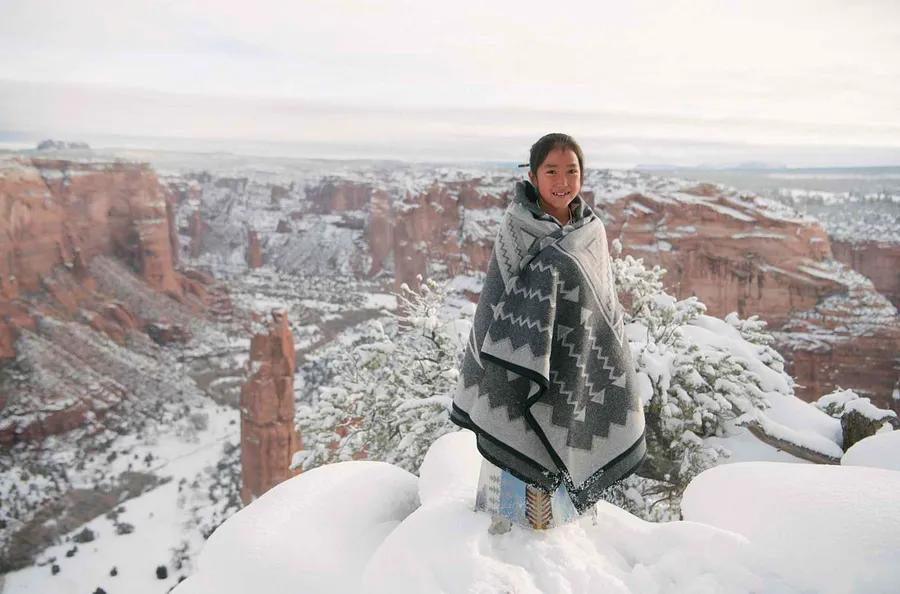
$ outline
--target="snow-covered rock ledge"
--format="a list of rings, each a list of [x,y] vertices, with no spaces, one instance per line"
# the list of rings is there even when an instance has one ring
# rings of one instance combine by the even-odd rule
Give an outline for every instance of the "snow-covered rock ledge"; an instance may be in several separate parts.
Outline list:
[[[440,438],[429,451],[418,479],[404,470],[379,462],[347,462],[320,467],[283,483],[225,522],[210,538],[199,560],[199,571],[174,590],[175,594],[289,593],[403,593],[508,592],[525,593],[818,592],[895,592],[900,579],[896,557],[900,542],[900,472],[877,468],[749,462],[719,466],[699,475],[687,489],[682,504],[686,521],[651,524],[605,502],[577,523],[540,533],[514,528],[504,535],[488,534],[489,516],[472,511],[480,461],[471,433],[458,431]]]

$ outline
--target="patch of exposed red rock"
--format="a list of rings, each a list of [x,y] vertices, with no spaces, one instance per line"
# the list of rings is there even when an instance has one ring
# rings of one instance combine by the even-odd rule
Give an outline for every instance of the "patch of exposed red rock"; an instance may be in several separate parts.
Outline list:
[[[369,216],[365,232],[371,260],[370,276],[393,266],[396,287],[404,283],[415,286],[419,275],[429,275],[437,271],[428,268],[436,265],[449,275],[483,271],[488,264],[493,242],[494,224],[487,224],[488,232],[478,235],[478,211],[492,210],[486,218],[498,220],[510,192],[485,192],[480,186],[480,179],[462,181],[435,182],[417,195],[407,191],[401,199],[392,201],[387,192],[369,183],[327,180],[319,186],[308,188],[307,193],[313,204],[312,211],[332,214],[353,210],[368,210]],[[473,229],[475,233],[466,234],[466,229]]]
[[[373,187],[369,184],[352,182],[338,179],[326,179],[320,184],[306,189],[306,195],[311,204],[310,212],[317,214],[329,214],[350,211],[368,210]]]
[[[241,463],[242,467],[241,498],[245,505],[296,473],[290,470],[291,457],[302,446],[294,425],[294,395],[293,386],[295,362],[294,343],[286,312],[277,310],[272,312],[272,319],[268,328],[252,337],[249,362],[251,374],[241,391],[240,407],[241,413]]]
[[[261,246],[258,233],[254,230],[248,228],[247,235],[247,249],[246,258],[249,268],[259,268],[262,266],[263,262]]]
[[[190,238],[189,253],[191,258],[195,258],[199,256],[203,249],[203,236],[208,226],[202,220],[201,210],[197,209],[192,212],[190,218],[187,232]]]

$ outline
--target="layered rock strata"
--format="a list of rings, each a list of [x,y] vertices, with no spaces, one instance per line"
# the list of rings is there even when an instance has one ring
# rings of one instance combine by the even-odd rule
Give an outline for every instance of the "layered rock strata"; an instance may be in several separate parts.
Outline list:
[[[832,249],[835,259],[839,260],[872,280],[875,289],[889,299],[896,307],[900,307],[900,243],[886,242],[872,240],[856,241],[832,240]]]
[[[21,291],[39,291],[41,276],[57,265],[71,263],[77,249],[86,263],[98,254],[117,255],[127,260],[152,288],[178,295],[181,289],[174,269],[177,237],[173,228],[172,198],[149,167],[138,164],[101,164],[33,159],[4,162],[0,179],[0,205],[5,215],[0,222],[0,277],[17,277]]]
[[[242,387],[240,400],[241,422],[241,499],[245,505],[274,486],[296,474],[289,469],[293,454],[300,449],[300,440],[294,426],[294,396],[293,385],[295,362],[294,344],[286,313],[282,310],[274,310],[268,328],[252,337],[250,349],[250,377]]]
[[[10,371],[3,378],[5,393],[0,400],[0,442],[34,441],[100,420],[126,398],[139,398],[154,381],[138,370],[152,349],[147,343],[151,336],[158,344],[188,340],[191,321],[204,311],[208,283],[201,278],[187,278],[175,270],[177,248],[172,197],[146,165],[121,163],[89,163],[36,159],[0,159],[0,358]],[[129,350],[137,350],[142,355],[128,356]]]
[[[117,308],[114,303],[95,303],[103,299],[92,295],[96,287],[89,271],[90,264],[97,256],[111,256],[126,262],[148,287],[184,303],[196,303],[203,300],[205,292],[202,284],[186,280],[175,270],[178,247],[174,224],[174,199],[149,167],[141,164],[76,162],[39,159],[7,159],[0,162],[0,285],[5,314],[0,325],[0,354],[8,358],[14,355],[13,343],[19,329],[33,326],[26,319],[35,310],[23,301],[28,294],[48,294],[60,307],[71,315],[84,308],[93,325],[119,340],[122,334],[103,319],[127,331],[131,326],[110,313]],[[67,279],[55,273],[56,269],[68,271],[70,275]]]

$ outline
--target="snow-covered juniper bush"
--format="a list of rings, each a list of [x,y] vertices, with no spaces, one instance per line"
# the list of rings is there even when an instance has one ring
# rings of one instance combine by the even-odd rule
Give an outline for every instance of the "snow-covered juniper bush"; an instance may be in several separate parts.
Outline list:
[[[334,383],[320,388],[309,404],[299,408],[297,418],[305,449],[295,455],[294,464],[308,469],[322,464],[361,457],[389,462],[416,473],[429,446],[440,436],[457,428],[449,422],[449,409],[457,375],[457,359],[461,343],[458,330],[459,320],[446,318],[447,288],[434,281],[426,279],[416,291],[404,285],[398,297],[400,313],[387,322],[372,321],[362,325],[361,334],[330,363],[336,372]]]

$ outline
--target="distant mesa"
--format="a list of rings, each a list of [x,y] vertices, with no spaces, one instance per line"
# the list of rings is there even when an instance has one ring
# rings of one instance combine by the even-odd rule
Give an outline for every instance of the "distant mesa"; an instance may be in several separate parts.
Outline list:
[[[37,144],[36,149],[40,151],[63,150],[90,150],[90,146],[84,142],[75,142],[46,139]]]
[[[637,164],[634,169],[642,171],[664,171],[687,170],[744,170],[763,171],[787,169],[787,165],[782,163],[774,163],[759,161],[745,161],[747,162],[729,163],[702,163],[695,165],[680,165],[665,163],[655,163]]]

